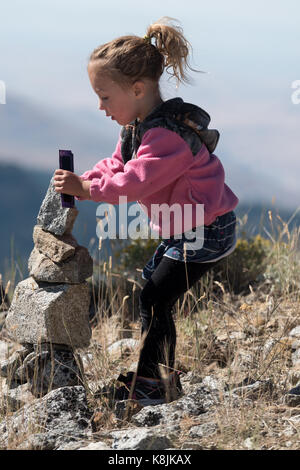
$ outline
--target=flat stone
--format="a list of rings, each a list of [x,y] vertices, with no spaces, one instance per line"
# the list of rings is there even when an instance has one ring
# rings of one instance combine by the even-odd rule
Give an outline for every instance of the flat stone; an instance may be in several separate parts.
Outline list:
[[[32,250],[28,263],[28,267],[29,273],[36,281],[43,282],[58,283],[79,284],[83,282],[93,274],[93,261],[86,247],[78,246],[75,251],[74,256],[71,257],[60,263],[53,262],[52,260],[35,248]]]
[[[89,315],[90,293],[88,283],[83,283],[74,285],[68,284],[54,284],[38,283],[31,277],[20,282],[15,289],[12,303],[6,318],[6,327],[8,334],[20,344],[28,343],[32,344],[47,343],[55,343],[69,345],[74,348],[87,347],[89,344],[91,336],[91,329],[89,323]]]
[[[75,255],[75,249],[78,245],[76,239],[70,234],[66,234],[61,236],[55,235],[50,232],[46,231],[39,225],[35,225],[33,232],[33,239],[35,247],[42,253],[53,261],[59,263]]]
[[[114,439],[112,446],[113,449],[124,450],[162,450],[172,446],[172,443],[168,437],[158,430],[154,430],[145,428],[141,428],[137,429],[129,429],[125,430],[112,432],[111,435]]]
[[[40,210],[37,219],[37,225],[39,225],[45,230],[57,235],[70,234],[78,214],[78,210],[74,207],[75,208],[63,208],[61,204],[61,194],[55,191],[54,181],[54,177],[52,177],[49,186],[48,190],[40,208]]]

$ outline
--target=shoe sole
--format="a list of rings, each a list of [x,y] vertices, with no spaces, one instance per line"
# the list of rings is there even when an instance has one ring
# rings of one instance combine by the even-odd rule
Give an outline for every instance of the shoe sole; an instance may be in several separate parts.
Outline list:
[[[147,406],[151,405],[155,406],[156,405],[163,404],[165,403],[165,399],[164,398],[158,399],[148,399],[144,398],[146,399],[135,399],[133,400],[143,406]]]

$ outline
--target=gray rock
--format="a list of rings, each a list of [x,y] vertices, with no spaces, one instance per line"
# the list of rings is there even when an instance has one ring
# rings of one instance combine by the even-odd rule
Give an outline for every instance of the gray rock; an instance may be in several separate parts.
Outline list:
[[[294,369],[290,369],[288,374],[289,380],[290,384],[295,386],[297,385],[300,385],[300,364]]]
[[[294,352],[292,354],[292,360],[293,366],[295,366],[299,364],[300,364],[300,348],[298,349]]]
[[[1,340],[0,341],[0,361],[2,362],[7,360],[9,352],[9,343],[5,341]]]
[[[245,447],[250,450],[253,450],[255,447],[254,439],[249,437],[250,438],[246,438],[243,443],[244,447]]]
[[[202,382],[202,377],[200,373],[195,371],[189,371],[189,372],[183,375],[183,377],[181,377],[181,381],[182,385],[185,385],[185,383],[192,385],[197,384]]]
[[[112,432],[111,435],[114,439],[112,446],[113,449],[124,450],[162,450],[172,446],[172,442],[170,440],[161,430],[154,430],[145,428],[141,428],[137,429],[134,428],[125,430]]]
[[[33,346],[27,345],[25,346],[27,347],[22,347],[22,348],[16,351],[7,359],[3,361],[1,361],[0,370],[0,376],[8,378],[12,380],[15,374],[15,372],[22,364],[25,357],[33,351]],[[9,345],[6,342],[7,346]]]
[[[30,381],[31,387],[31,393],[35,396],[39,397],[45,395],[51,390],[67,386],[81,385],[83,381],[82,372],[82,365],[79,356],[75,356],[72,351],[65,350],[57,350],[49,348],[39,352],[34,351],[25,358],[23,365],[16,370],[15,376],[22,382]]]
[[[78,214],[78,211],[75,207],[70,209],[68,208],[62,208],[61,203],[61,195],[55,191],[54,182],[54,176],[50,182],[49,188],[43,201],[37,218],[37,225],[40,225],[43,229],[48,231],[56,235],[71,234],[74,223]]]
[[[0,406],[1,410],[5,413],[19,410],[23,406],[28,403],[32,403],[35,399],[34,395],[31,393],[29,384],[27,383],[18,386],[14,388],[11,388],[11,384],[3,383],[0,392]]]
[[[289,336],[291,338],[300,339],[300,325],[294,328],[290,331]]]
[[[212,376],[205,376],[202,381],[202,385],[206,387],[211,390],[223,391],[224,389],[224,383],[220,380]]]
[[[131,422],[136,425],[142,427],[151,427],[159,425],[163,425],[166,430],[173,431],[179,430],[179,425],[180,419],[184,416],[184,412],[182,410],[174,409],[175,407],[171,403],[169,404],[165,404],[153,406],[147,406],[145,407],[131,418]]]
[[[63,443],[57,448],[55,449],[58,450],[80,450],[79,448],[84,446],[88,444],[89,443],[85,440],[76,440],[78,441],[74,441]]]
[[[145,407],[131,418],[131,422],[138,426],[149,427],[160,425],[167,427],[168,429],[177,430],[179,422],[185,415],[190,415],[197,416],[207,412],[218,401],[218,397],[210,390],[205,387],[198,385],[194,385],[193,390],[179,399],[170,403],[166,404]]]
[[[0,449],[6,449],[11,439],[20,441],[18,448],[39,450],[53,450],[69,442],[81,440],[86,440],[91,433],[91,428],[90,423],[92,415],[92,411],[88,408],[85,391],[82,386],[60,388],[52,391],[41,399],[38,399],[31,404],[25,406],[20,410],[0,423]]]
[[[178,413],[175,417],[170,411],[170,407],[166,404],[162,404],[164,405],[150,406],[145,407],[131,418],[131,422],[137,426],[146,427],[150,427],[155,426],[159,424],[168,422],[171,418],[172,422],[182,416]]]
[[[76,450],[89,450],[87,451],[94,450],[110,450],[111,448],[105,442],[99,441],[97,442],[93,442],[83,447],[80,447]]]
[[[107,350],[109,354],[123,353],[128,352],[133,352],[131,351],[137,349],[139,345],[139,341],[132,338],[125,338],[120,340],[119,340],[108,347]]]
[[[186,441],[182,444],[181,449],[184,450],[204,450],[200,443],[198,443],[194,441]],[[172,450],[178,450],[176,449],[169,449]]]
[[[75,249],[78,245],[76,239],[70,234],[59,236],[46,231],[40,226],[36,225],[33,231],[33,239],[35,247],[38,251],[42,253],[53,261],[59,263],[75,255]]]
[[[269,380],[266,380],[262,381],[257,381],[252,384],[238,387],[231,390],[232,393],[235,394],[251,399],[256,399],[263,394],[270,393],[273,391],[273,383]]]
[[[181,411],[185,414],[190,415],[197,416],[203,413],[205,413],[213,406],[219,402],[219,398],[218,394],[217,394],[206,387],[196,384],[191,392],[171,404],[174,411]]]
[[[293,425],[298,426],[300,425],[300,414],[297,415],[293,416],[292,416],[288,418],[288,422],[292,423]]]
[[[231,368],[240,372],[247,372],[253,368],[253,354],[252,354],[247,351],[242,350],[238,350],[234,359],[231,364]]]
[[[83,282],[93,274],[93,261],[86,247],[78,246],[75,251],[74,256],[70,257],[61,263],[57,263],[52,260],[35,248],[32,251],[28,261],[28,266],[29,274],[38,282],[61,283],[78,284]]]
[[[269,338],[265,343],[263,347],[263,356],[266,360],[270,353],[272,353],[274,346],[276,346],[278,344],[278,340],[277,340],[274,338]]]
[[[204,424],[194,426],[190,428],[189,432],[189,436],[193,438],[200,437],[200,438],[210,436],[216,433],[218,426],[214,423],[202,423]]]
[[[300,339],[294,339],[291,345],[292,352],[293,351],[294,351],[298,349],[300,349]]]
[[[89,287],[87,283],[73,285],[63,284],[55,284],[51,285],[42,283],[37,283],[32,277],[24,280],[17,285],[9,312],[6,318],[6,324],[7,332],[20,344],[28,343],[33,344],[46,343],[58,343],[72,346],[73,348],[88,347],[91,336],[91,329],[89,323],[89,314],[90,294]]]

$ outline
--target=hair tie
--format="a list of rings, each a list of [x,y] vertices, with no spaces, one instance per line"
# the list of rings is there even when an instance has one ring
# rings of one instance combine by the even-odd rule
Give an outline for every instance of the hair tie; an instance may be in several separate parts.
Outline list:
[[[146,34],[143,38],[144,40],[150,44],[151,44],[151,37],[147,35]]]

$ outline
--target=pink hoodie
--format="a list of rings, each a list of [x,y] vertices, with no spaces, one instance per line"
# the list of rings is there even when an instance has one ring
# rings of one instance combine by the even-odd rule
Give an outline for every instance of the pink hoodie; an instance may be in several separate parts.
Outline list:
[[[199,152],[193,156],[191,149],[184,139],[175,132],[161,127],[156,127],[145,132],[135,158],[129,161],[124,165],[121,153],[121,140],[120,138],[112,157],[101,160],[90,170],[81,175],[82,180],[91,180],[90,193],[91,201],[119,204],[119,196],[127,196],[127,202],[138,201],[151,218],[151,204],[167,204],[169,207],[176,203],[181,205],[189,204],[193,213],[189,224],[184,226],[186,231],[196,226],[196,204],[204,204],[204,225],[210,225],[217,217],[234,209],[238,203],[238,199],[224,181],[224,169],[218,157],[209,153],[204,143]],[[150,220],[150,227],[161,235],[161,217]],[[171,212],[170,235],[177,234]],[[85,198],[75,198],[81,200]]]

